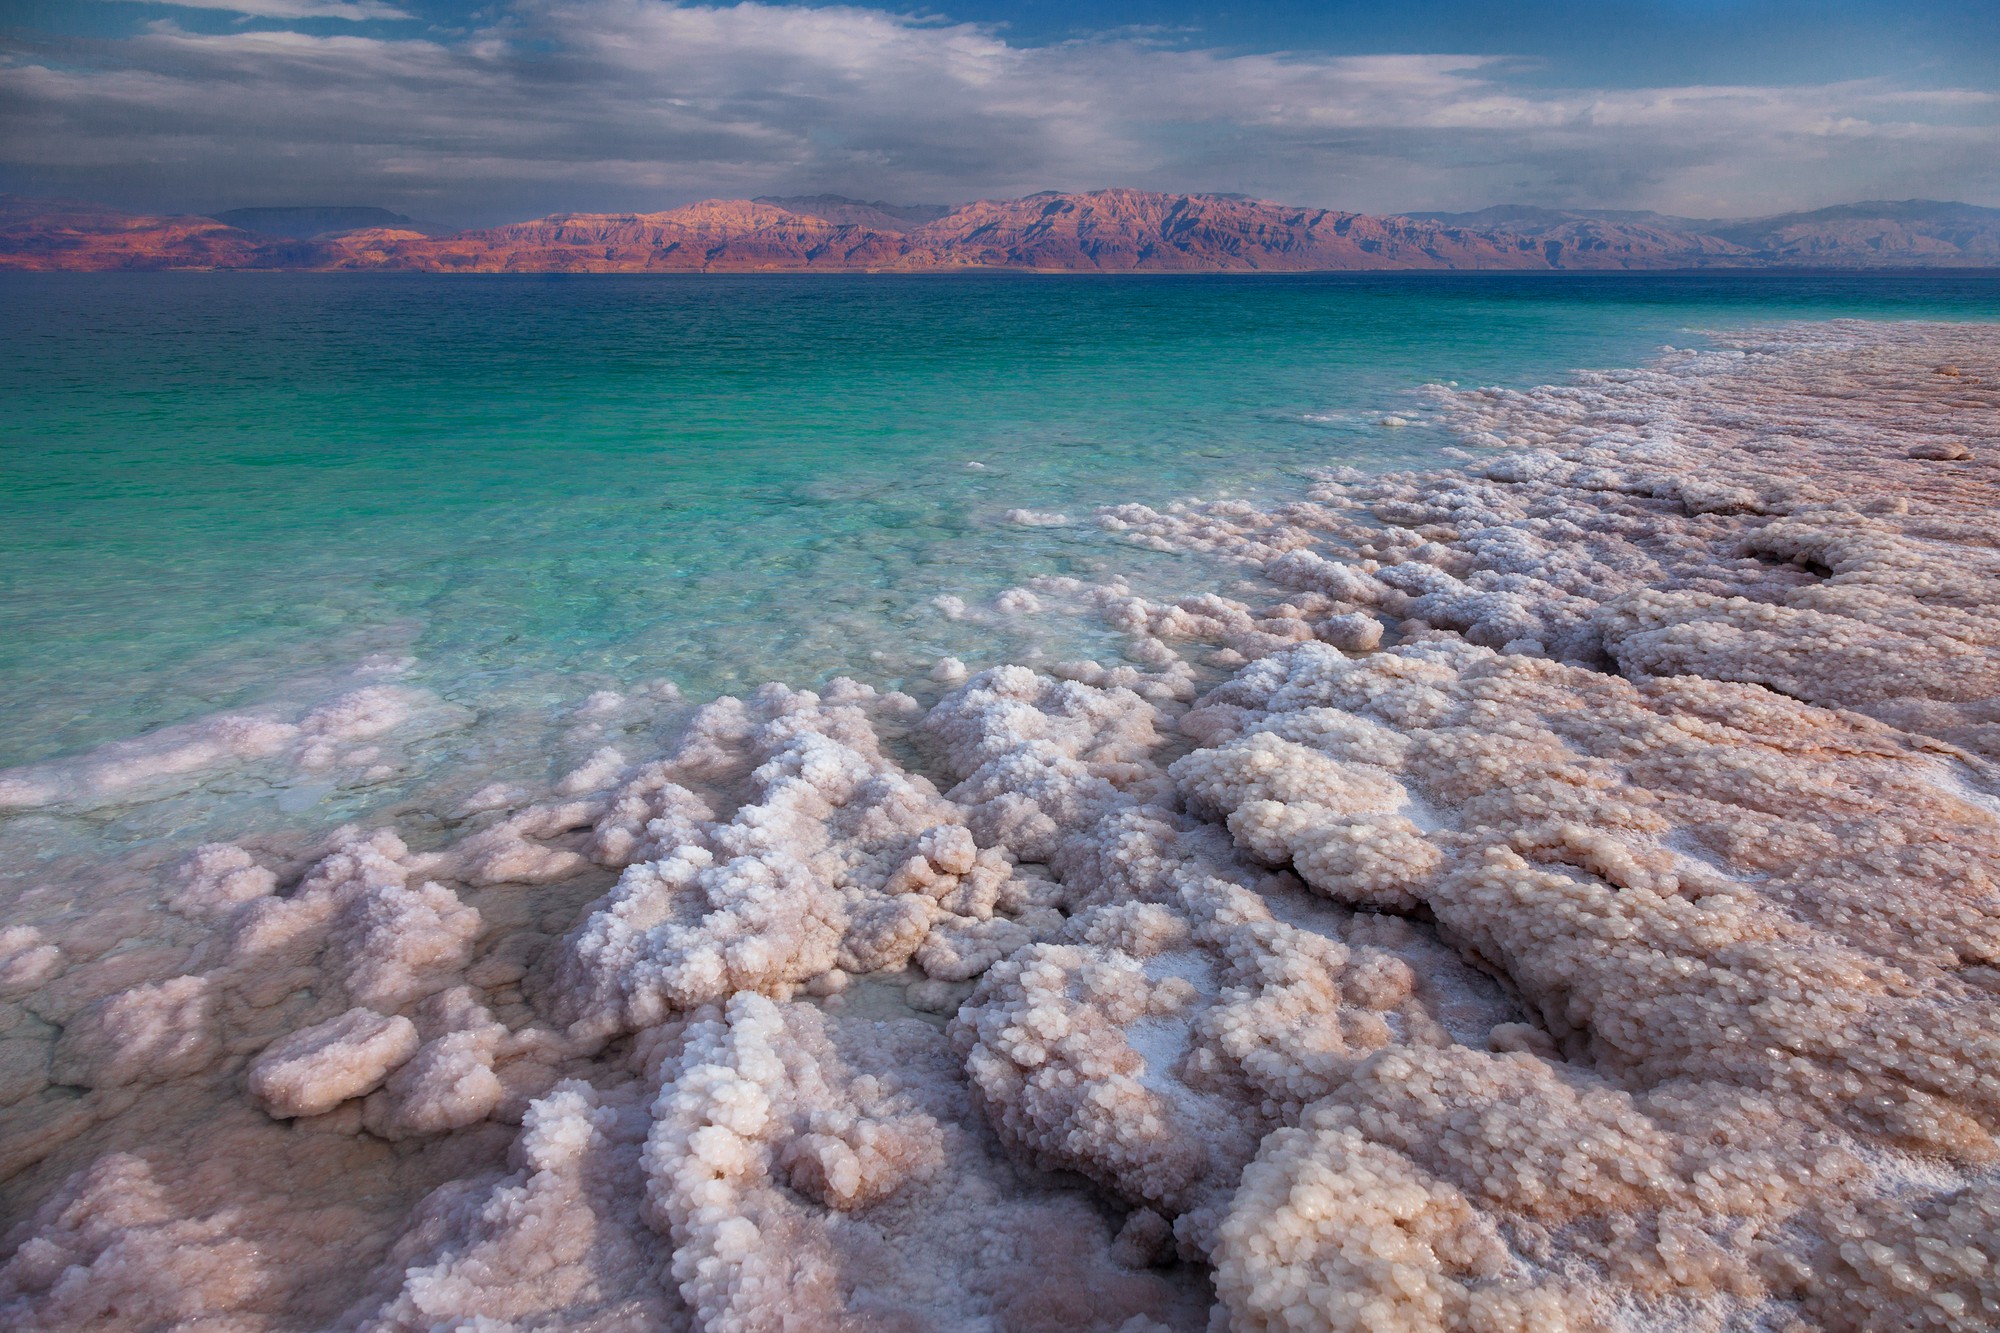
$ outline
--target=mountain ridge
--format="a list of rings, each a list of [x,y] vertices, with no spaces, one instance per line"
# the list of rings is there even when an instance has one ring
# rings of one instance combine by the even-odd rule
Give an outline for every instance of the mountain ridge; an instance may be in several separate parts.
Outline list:
[[[1805,266],[1847,268],[2000,267],[2000,209],[1924,200],[1872,201],[1757,219],[1715,221],[1632,211],[1547,209],[1506,204],[1472,213],[1365,214],[1216,194],[1109,189],[947,205],[903,205],[826,195],[715,199],[651,213],[562,213],[502,226],[446,232],[383,210],[344,206],[226,211],[218,216],[133,214],[88,203],[0,197],[0,268],[57,271],[222,268],[322,271],[577,272],[942,271],[976,269],[1058,272],[1294,272],[1416,270],[1617,271]],[[294,235],[320,221],[373,224]]]

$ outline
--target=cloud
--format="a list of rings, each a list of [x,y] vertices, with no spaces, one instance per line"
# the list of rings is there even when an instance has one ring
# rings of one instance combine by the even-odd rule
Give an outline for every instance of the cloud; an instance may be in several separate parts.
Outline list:
[[[133,2],[205,10],[219,10],[247,17],[286,20],[325,18],[351,21],[388,20],[405,20],[413,17],[406,12],[380,0],[133,0]]]
[[[11,188],[192,209],[261,202],[372,202],[452,220],[495,220],[566,208],[655,208],[706,196],[824,190],[903,200],[948,200],[1107,185],[1226,191],[1365,210],[1471,207],[1506,200],[1738,216],[1852,198],[1932,195],[2000,203],[2000,98],[1985,88],[1914,88],[1880,80],[1817,85],[1598,89],[1546,87],[1523,62],[1481,54],[1336,56],[1201,50],[1129,33],[1049,46],[1018,46],[986,26],[910,19],[866,8],[678,5],[656,0],[523,0],[473,30],[452,36],[327,36],[287,30],[198,34],[161,21],[140,35],[52,57],[0,42],[0,111],[15,129],[0,147],[0,178]]]

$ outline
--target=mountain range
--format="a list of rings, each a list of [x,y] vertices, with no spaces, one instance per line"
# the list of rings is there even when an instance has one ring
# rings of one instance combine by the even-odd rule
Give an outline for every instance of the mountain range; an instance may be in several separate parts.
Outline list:
[[[657,213],[563,214],[486,229],[451,230],[379,209],[342,206],[236,209],[209,216],[132,214],[84,203],[0,196],[0,269],[104,271],[162,269],[402,270],[436,272],[870,271],[1013,270],[1075,272],[1450,270],[1646,270],[1799,266],[1843,268],[2000,267],[2000,209],[1930,201],[1868,202],[1749,220],[1701,220],[1641,212],[1554,210],[1508,205],[1474,212],[1374,216],[1214,194],[1172,194],[1114,189],[1082,193],[1048,193],[955,206],[890,204],[826,195],[707,201]]]

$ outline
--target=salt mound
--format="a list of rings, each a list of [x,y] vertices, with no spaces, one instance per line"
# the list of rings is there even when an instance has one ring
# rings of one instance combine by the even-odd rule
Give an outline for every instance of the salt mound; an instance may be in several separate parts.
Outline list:
[[[1124,663],[936,670],[932,707],[848,681],[712,701],[645,753],[601,726],[627,704],[593,695],[572,728],[593,754],[540,791],[475,777],[385,826],[223,842],[115,861],[65,891],[25,894],[0,922],[0,1170],[21,1207],[0,1251],[0,1325],[41,1328],[1293,1330],[1652,1328],[1985,1329],[2000,1319],[2000,581],[1994,329],[1837,324],[1781,328],[1531,393],[1435,390],[1432,408],[1486,452],[1461,472],[1325,477],[1290,505],[1121,506],[1099,522],[1141,544],[1234,559],[1256,579],[1163,603],[1069,578],[1008,591],[1002,614],[1088,607],[1131,636]],[[380,684],[319,711],[211,723],[3,778],[13,806],[75,813],[182,789],[185,774],[366,765],[368,738],[450,721],[431,702]]]
[[[297,1032],[268,1048],[249,1068],[247,1084],[250,1094],[276,1118],[318,1115],[331,1110],[343,1102],[370,1093],[418,1050],[418,1035],[414,1023],[403,1017],[387,1018],[359,1006],[336,1019]]]

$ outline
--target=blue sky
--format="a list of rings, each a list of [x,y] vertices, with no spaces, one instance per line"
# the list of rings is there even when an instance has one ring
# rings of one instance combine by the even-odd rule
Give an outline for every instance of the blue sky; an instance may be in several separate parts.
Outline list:
[[[198,211],[281,202],[377,203],[452,222],[487,222],[565,209],[654,209],[707,196],[825,191],[936,202],[1106,185],[1222,191],[1377,212],[1521,202],[1739,217],[1861,198],[1926,196],[2000,205],[2000,20],[1995,0],[1599,0],[1595,3],[1207,3],[1202,0],[978,0],[916,9],[770,3],[714,7],[660,0],[198,0],[0,0],[0,190],[90,198],[133,208]]]

